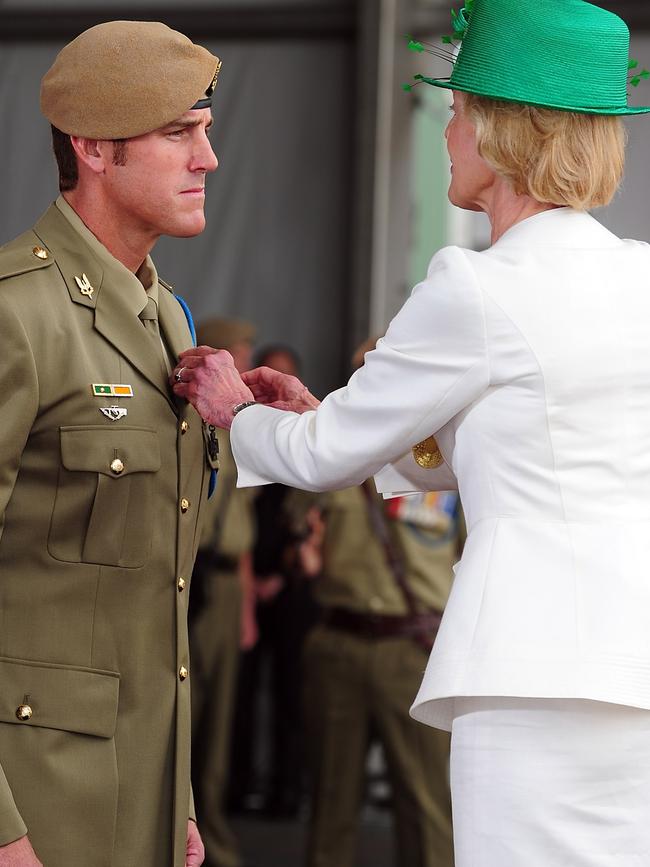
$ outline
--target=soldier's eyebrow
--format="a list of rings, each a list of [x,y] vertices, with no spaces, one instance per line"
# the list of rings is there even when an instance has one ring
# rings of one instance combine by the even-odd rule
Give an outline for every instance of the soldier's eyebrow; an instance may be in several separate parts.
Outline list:
[[[189,128],[202,125],[203,121],[199,118],[193,118],[189,119],[179,119],[170,123],[163,127],[163,131],[167,131],[172,129],[185,128]],[[213,125],[213,118],[210,118],[209,122],[205,126],[206,130],[210,129]]]

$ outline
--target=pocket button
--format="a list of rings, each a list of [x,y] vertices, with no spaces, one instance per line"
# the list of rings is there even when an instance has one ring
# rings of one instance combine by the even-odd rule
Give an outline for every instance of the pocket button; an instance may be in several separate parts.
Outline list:
[[[29,721],[33,715],[33,710],[31,706],[27,704],[21,704],[16,711],[16,715],[17,719],[23,722]]]
[[[123,463],[119,458],[116,458],[111,462],[110,467],[111,471],[116,475],[120,475],[124,471],[125,467]]]

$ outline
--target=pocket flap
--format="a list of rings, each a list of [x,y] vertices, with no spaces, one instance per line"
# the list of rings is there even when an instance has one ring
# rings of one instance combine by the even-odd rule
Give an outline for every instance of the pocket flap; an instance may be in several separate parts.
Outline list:
[[[0,658],[0,722],[55,729],[108,738],[112,737],[115,731],[119,696],[119,677],[117,673],[14,659]],[[28,720],[20,720],[17,715],[18,708],[26,704],[32,712]]]
[[[106,426],[65,426],[60,428],[61,456],[62,463],[66,470],[96,472],[115,478],[138,472],[157,472],[161,465],[160,451],[157,432],[149,428],[125,427],[108,429]]]

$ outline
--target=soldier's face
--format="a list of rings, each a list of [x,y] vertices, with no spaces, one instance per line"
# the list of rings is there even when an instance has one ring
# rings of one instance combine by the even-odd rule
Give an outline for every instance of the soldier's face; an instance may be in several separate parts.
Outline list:
[[[125,226],[130,226],[152,236],[167,235],[178,237],[189,237],[199,234],[205,227],[204,205],[206,174],[217,169],[218,161],[207,136],[213,120],[209,109],[189,110],[168,126],[127,141],[126,157],[122,165],[110,164],[105,167],[108,199]]]

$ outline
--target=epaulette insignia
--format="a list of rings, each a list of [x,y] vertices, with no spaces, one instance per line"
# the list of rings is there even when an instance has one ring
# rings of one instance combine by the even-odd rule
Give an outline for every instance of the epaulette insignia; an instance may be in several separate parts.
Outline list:
[[[23,236],[0,248],[0,281],[51,266],[54,261],[52,254],[39,244],[34,244],[35,236],[31,232],[28,237]]]

